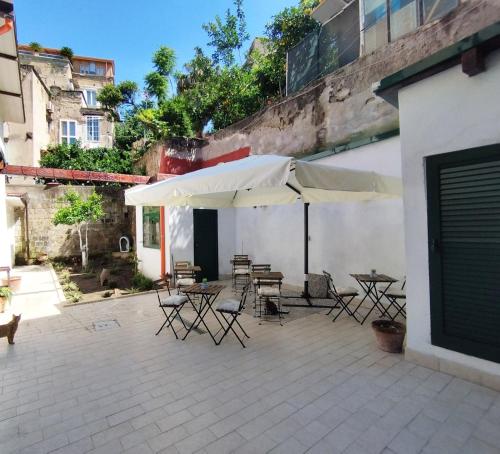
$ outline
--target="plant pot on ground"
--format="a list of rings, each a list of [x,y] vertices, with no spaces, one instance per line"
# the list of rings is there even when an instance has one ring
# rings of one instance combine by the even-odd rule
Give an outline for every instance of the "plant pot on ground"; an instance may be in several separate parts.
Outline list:
[[[12,291],[7,287],[0,287],[0,313],[4,313],[5,307],[10,298],[12,294]]]
[[[20,276],[10,276],[10,279],[4,279],[0,282],[0,286],[5,287],[9,287],[12,292],[16,292],[19,291],[21,284],[22,277]]]
[[[403,344],[406,333],[406,326],[402,323],[390,320],[380,319],[372,322],[372,327],[375,333],[377,343],[379,348],[383,351],[391,353],[401,353],[403,349]]]

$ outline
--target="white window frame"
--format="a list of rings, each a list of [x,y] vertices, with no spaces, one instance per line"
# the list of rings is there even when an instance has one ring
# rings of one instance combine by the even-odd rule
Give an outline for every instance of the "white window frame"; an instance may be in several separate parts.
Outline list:
[[[84,88],[83,90],[85,102],[88,107],[99,107],[99,104],[97,100],[97,90],[94,88]],[[94,95],[95,104],[90,104],[89,101],[89,92],[92,92]]]
[[[78,123],[76,120],[68,119],[62,119],[60,120],[59,137],[59,143],[63,145],[63,138],[67,139],[66,140],[66,144],[71,145],[71,139],[75,139],[74,143],[78,142],[78,136],[77,131]],[[75,133],[74,135],[70,135],[70,123],[74,123],[75,127],[74,129]],[[63,136],[63,123],[67,123],[67,134]]]
[[[101,138],[101,123],[102,117],[94,115],[88,115],[90,116],[86,116],[86,138],[87,142],[92,143],[99,143]],[[93,121],[97,120],[97,139],[95,139],[95,137],[93,133],[91,135],[91,128],[89,128],[89,120]]]

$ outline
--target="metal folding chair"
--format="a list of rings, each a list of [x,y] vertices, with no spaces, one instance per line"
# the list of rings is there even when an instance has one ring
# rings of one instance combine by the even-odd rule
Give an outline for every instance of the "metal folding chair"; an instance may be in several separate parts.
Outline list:
[[[191,266],[190,262],[176,262],[174,268],[175,282],[178,294],[182,293],[182,289],[190,286],[195,284],[196,280],[196,276],[194,271],[190,268]]]
[[[224,319],[228,326],[223,330],[223,334],[216,344],[218,346],[231,330],[243,347],[246,348],[245,344],[233,327],[234,324],[238,325],[243,334],[246,338],[250,338],[237,319],[244,309],[249,288],[251,283],[247,283],[243,290],[239,301],[235,299],[227,299],[220,302],[215,309]]]
[[[253,264],[251,265],[252,273],[259,272],[270,272],[271,270],[271,265],[269,264]],[[253,284],[254,300],[253,309],[254,307],[254,312],[256,311],[257,289],[258,279],[253,279],[252,285]]]
[[[156,336],[162,331],[164,327],[170,327],[174,334],[177,340],[178,338],[177,333],[173,325],[173,322],[177,316],[186,330],[188,329],[185,323],[180,314],[180,312],[184,305],[188,300],[187,296],[183,295],[171,295],[169,286],[167,280],[167,289],[169,296],[162,299],[158,290],[156,290],[157,295],[160,307],[164,314],[166,319],[160,328],[156,333]],[[167,311],[170,309],[170,312]]]
[[[327,280],[329,296],[333,298],[338,304],[331,308],[327,315],[330,315],[334,309],[340,307],[340,310],[333,319],[332,321],[335,322],[341,314],[343,312],[345,312],[359,322],[354,311],[349,308],[349,304],[353,301],[355,297],[359,295],[358,291],[354,287],[341,288],[337,288],[334,284],[333,279],[331,274],[325,271],[322,272]]]
[[[236,291],[239,288],[243,288],[249,283],[250,277],[250,268],[251,262],[247,255],[235,255],[232,260],[233,268],[232,273],[233,283],[233,287]]]
[[[282,283],[281,279],[275,279],[257,278],[255,283],[256,291],[256,300],[254,308],[254,316],[259,317],[263,320],[262,316],[277,316],[280,324],[282,327],[282,316],[283,314],[281,306],[281,289]],[[270,321],[267,317],[266,321]],[[258,307],[258,313],[257,310],[257,305]]]
[[[400,313],[406,320],[406,291],[405,293],[406,278],[405,278],[401,287],[401,289],[390,289],[384,294],[389,302],[389,306],[387,307],[386,312],[394,321]],[[391,316],[389,310],[392,307],[396,308],[396,312],[394,316]]]

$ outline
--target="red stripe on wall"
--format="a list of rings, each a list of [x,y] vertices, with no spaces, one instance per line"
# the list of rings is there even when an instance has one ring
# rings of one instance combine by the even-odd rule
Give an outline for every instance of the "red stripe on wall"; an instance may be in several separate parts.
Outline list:
[[[175,157],[164,156],[160,164],[160,174],[168,174],[181,175],[201,169],[211,167],[221,163],[235,161],[249,156],[251,151],[251,147],[244,147],[231,152],[205,161],[199,160],[194,161]]]

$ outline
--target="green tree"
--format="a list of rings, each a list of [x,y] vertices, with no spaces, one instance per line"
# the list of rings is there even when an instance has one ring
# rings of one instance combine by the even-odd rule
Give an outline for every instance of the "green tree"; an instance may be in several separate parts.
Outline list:
[[[175,51],[167,46],[160,46],[160,48],[154,53],[153,58],[153,63],[155,68],[158,73],[167,78],[171,76],[173,71],[175,67],[176,61]]]
[[[216,64],[222,63],[227,66],[232,66],[235,62],[235,51],[237,51],[241,61],[240,51],[245,42],[249,39],[249,35],[247,31],[246,19],[243,7],[243,0],[234,0],[234,5],[236,9],[234,13],[228,8],[223,19],[217,15],[214,21],[203,24],[203,28],[207,33],[210,39],[208,45],[215,48],[212,58]]]
[[[128,174],[132,174],[132,159],[129,151],[123,149],[113,148],[83,148],[78,142],[73,144],[60,144],[49,146],[47,151],[41,156],[40,163],[40,167],[74,170],[81,170]]]
[[[302,0],[298,6],[286,8],[273,17],[271,22],[266,27],[265,34],[268,39],[267,44],[268,51],[261,61],[260,66],[256,71],[262,87],[267,87],[266,90],[281,95],[284,93],[284,89],[286,82],[286,60],[287,52],[293,47],[300,43],[308,34],[319,29],[320,25],[310,15],[311,10],[320,3],[314,0]]]
[[[168,92],[168,84],[167,79],[158,72],[154,71],[149,73],[145,77],[145,90],[147,95],[156,99],[158,103],[159,103],[165,99]]]
[[[83,270],[87,270],[89,253],[88,242],[88,227],[91,222],[96,222],[104,217],[104,210],[102,204],[102,196],[93,191],[85,201],[75,190],[71,189],[65,193],[63,200],[68,204],[60,208],[55,214],[53,220],[54,225],[65,225],[74,226],[78,232],[79,238],[80,249],[82,257],[82,266]]]

